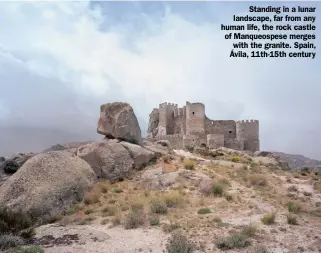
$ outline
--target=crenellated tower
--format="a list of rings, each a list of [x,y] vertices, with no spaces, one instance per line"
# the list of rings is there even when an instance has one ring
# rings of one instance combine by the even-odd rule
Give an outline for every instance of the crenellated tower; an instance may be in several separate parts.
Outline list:
[[[244,142],[244,150],[249,150],[254,152],[259,150],[260,148],[259,135],[259,121],[257,120],[239,120],[241,121],[236,121],[236,138],[239,140],[243,140]]]
[[[186,102],[186,134],[189,135],[194,135],[205,134],[205,105],[201,103],[194,103]]]

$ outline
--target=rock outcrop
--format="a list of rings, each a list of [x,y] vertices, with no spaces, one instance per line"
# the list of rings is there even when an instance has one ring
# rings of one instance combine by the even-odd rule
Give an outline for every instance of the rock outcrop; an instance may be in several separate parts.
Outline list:
[[[17,154],[7,158],[8,159],[0,159],[3,161],[0,161],[0,173],[3,172],[8,174],[12,174],[16,172],[27,160],[36,155],[35,153],[20,153],[18,154]]]
[[[149,116],[148,131],[147,131],[149,135],[147,136],[150,138],[155,138],[158,132],[159,118],[159,110],[156,108],[154,108],[152,112],[151,112]]]
[[[127,149],[117,140],[110,140],[106,139],[100,141],[94,142],[80,147],[77,152],[77,156],[78,156],[84,160],[91,166],[95,173],[98,178],[102,178],[107,179],[114,181],[120,180],[125,178],[131,174],[133,170],[134,161]]]
[[[141,176],[141,184],[145,187],[149,189],[157,190],[161,190],[170,188],[174,188],[182,186],[183,182],[190,186],[197,187],[199,186],[201,182],[206,181],[212,181],[209,177],[202,173],[197,171],[193,171],[184,169],[180,169],[172,172],[166,173],[163,168],[156,168],[150,169],[145,171]]]
[[[101,105],[100,110],[100,117],[98,122],[97,133],[104,135],[109,138],[116,138],[121,140],[125,140],[137,144],[142,144],[141,130],[137,119],[132,107],[128,103],[117,102],[113,103],[109,103]]]
[[[4,182],[0,189],[0,205],[4,205],[14,210],[22,210],[37,218],[49,217],[65,211],[74,203],[82,200],[85,192],[91,189],[96,179],[95,174],[90,165],[80,158],[66,151],[52,151],[54,152],[42,153],[31,158],[12,176],[8,180]]]

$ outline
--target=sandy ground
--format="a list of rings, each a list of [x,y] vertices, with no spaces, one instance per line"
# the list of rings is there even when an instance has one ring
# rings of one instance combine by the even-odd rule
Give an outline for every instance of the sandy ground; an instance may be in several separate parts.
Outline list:
[[[65,226],[47,225],[37,228],[37,237],[40,238],[44,236],[53,235],[57,238],[66,235],[78,235],[76,239],[69,241],[70,245],[64,245],[51,247],[44,250],[47,253],[119,253],[140,252],[145,253],[149,252],[162,253],[165,248],[165,244],[167,237],[160,229],[144,229],[140,228],[133,230],[126,230],[120,227],[109,228],[105,225],[71,225]]]

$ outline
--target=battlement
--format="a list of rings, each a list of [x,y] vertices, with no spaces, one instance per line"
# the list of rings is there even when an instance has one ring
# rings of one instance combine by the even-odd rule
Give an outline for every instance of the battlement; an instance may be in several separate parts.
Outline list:
[[[182,108],[177,108],[175,109],[174,110],[174,117],[182,117],[186,116],[186,109]]]
[[[204,104],[199,102],[192,103],[188,101],[186,101],[186,105],[188,106],[189,105],[199,105],[204,106]]]
[[[172,109],[178,109],[178,104],[166,102],[159,104],[159,108],[167,108],[165,107]]]
[[[242,120],[234,121],[237,123],[259,123],[259,120],[255,120],[251,119],[252,120]]]

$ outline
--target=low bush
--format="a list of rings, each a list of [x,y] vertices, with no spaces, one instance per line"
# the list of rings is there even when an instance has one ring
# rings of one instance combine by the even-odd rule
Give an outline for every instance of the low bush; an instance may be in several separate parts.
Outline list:
[[[292,202],[288,202],[287,207],[288,205],[288,211],[293,213],[297,213],[301,211],[302,210],[302,206],[298,203]]]
[[[0,250],[8,250],[6,249],[17,247],[23,245],[24,242],[22,238],[21,237],[7,234],[3,234],[5,235],[0,235]]]
[[[238,248],[243,248],[247,247],[252,244],[251,243],[247,238],[246,236],[239,234],[235,234],[237,235],[233,235],[226,237],[221,237],[217,239],[215,243],[218,248],[224,250],[228,250]]]
[[[184,168],[188,170],[194,170],[195,166],[195,162],[191,160],[185,160],[184,163]]]
[[[0,231],[3,233],[11,234],[20,236],[25,237],[30,237],[34,235],[33,223],[32,219],[29,215],[24,212],[20,211],[15,212],[15,211],[10,210],[7,208],[0,207]]]
[[[163,214],[167,214],[168,212],[168,208],[165,202],[161,200],[156,199],[152,199],[154,200],[151,200],[150,204],[150,208],[152,213]]]
[[[125,217],[124,222],[124,228],[127,229],[134,229],[139,227],[143,225],[144,225],[145,221],[145,213],[141,210],[137,211],[133,211],[129,212],[129,214]]]
[[[298,225],[297,218],[295,216],[289,215],[288,214],[287,219],[288,224],[293,225]]]
[[[191,253],[195,251],[195,247],[193,243],[189,241],[187,237],[180,231],[174,231],[166,246],[166,252],[169,253]]]

